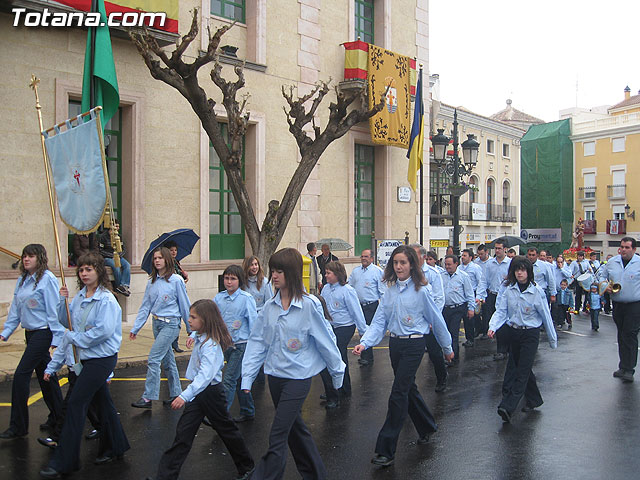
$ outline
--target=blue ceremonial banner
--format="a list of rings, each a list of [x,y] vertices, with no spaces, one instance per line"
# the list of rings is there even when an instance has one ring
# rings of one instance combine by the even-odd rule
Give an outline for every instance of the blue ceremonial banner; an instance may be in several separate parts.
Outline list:
[[[55,134],[51,136],[44,132],[46,148],[50,163],[53,181],[57,197],[60,216],[66,225],[75,233],[86,234],[96,230],[103,219],[107,201],[107,184],[105,174],[101,133],[96,117],[95,110],[91,110],[91,119],[83,123],[82,118],[77,118],[78,126],[72,126],[73,119],[65,121],[66,129],[61,132],[59,126],[54,127]]]

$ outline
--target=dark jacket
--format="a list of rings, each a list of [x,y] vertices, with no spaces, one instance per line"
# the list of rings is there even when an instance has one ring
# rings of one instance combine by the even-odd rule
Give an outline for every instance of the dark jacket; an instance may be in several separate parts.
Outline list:
[[[332,261],[339,261],[338,257],[330,253],[330,255],[327,261],[325,262],[323,255],[316,257],[318,267],[320,271],[322,279],[322,282],[323,286],[327,283],[325,273],[325,268],[326,264]]]

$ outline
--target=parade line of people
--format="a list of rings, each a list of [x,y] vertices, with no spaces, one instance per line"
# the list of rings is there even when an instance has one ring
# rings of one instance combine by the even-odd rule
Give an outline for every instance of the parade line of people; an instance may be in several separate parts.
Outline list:
[[[636,253],[636,239],[624,237],[618,255],[601,265],[584,259],[583,251],[569,268],[560,254],[554,261],[546,251],[528,248],[525,256],[518,256],[497,239],[493,258],[482,244],[476,257],[470,249],[446,255],[443,268],[437,264],[437,256],[420,245],[401,245],[394,250],[384,270],[374,264],[371,249],[361,252],[361,264],[350,273],[325,244],[317,258],[315,243],[307,245],[311,276],[308,292],[303,285],[303,256],[294,248],[284,248],[269,258],[267,277],[257,257],[251,255],[240,265],[230,265],[223,272],[224,289],[213,298],[190,302],[184,283],[189,278],[174,258],[176,245],[163,245],[153,250],[151,274],[129,340],[134,341],[151,314],[155,341],[150,351],[144,392],[131,406],[148,410],[159,398],[161,368],[168,374],[169,397],[162,402],[175,410],[183,409],[172,445],[162,454],[155,479],[177,479],[202,422],[214,428],[237,466],[237,479],[283,479],[289,449],[303,479],[327,479],[327,470],[301,412],[315,375],[323,378],[325,407],[333,410],[352,395],[347,348],[357,329],[360,337],[353,350],[363,368],[374,364],[373,348],[389,335],[389,355],[394,374],[386,417],[376,440],[372,463],[384,468],[393,465],[400,432],[408,416],[416,428],[418,444],[426,444],[438,426],[414,379],[426,351],[436,371],[436,393],[446,390],[447,367],[455,367],[460,358],[459,329],[464,322],[466,348],[472,348],[479,338],[497,338],[495,360],[508,360],[497,414],[509,424],[523,398],[522,412],[530,412],[544,403],[532,369],[541,335],[556,349],[557,329],[572,328],[571,314],[584,305],[590,314],[592,331],[599,331],[599,311],[612,309],[618,339],[619,365],[613,376],[627,383],[633,382],[638,353],[638,333],[640,329],[640,259]],[[47,252],[41,244],[29,244],[23,249],[14,297],[0,339],[6,341],[20,324],[25,331],[26,347],[13,379],[10,425],[0,436],[5,441],[28,435],[28,403],[30,378],[34,369],[50,416],[40,427],[51,433],[37,442],[54,450],[48,465],[39,472],[43,478],[60,478],[79,469],[80,446],[86,417],[94,428],[87,438],[99,438],[97,465],[120,459],[130,447],[108,389],[122,341],[122,311],[111,289],[103,256],[90,250],[75,258],[79,291],[69,304],[69,292],[48,269]],[[251,389],[255,379],[266,373],[275,412],[265,455],[254,461],[236,424],[256,418]],[[173,353],[182,321],[189,335],[185,346],[193,350],[185,374],[190,383],[183,389]],[[69,370],[69,387],[63,400],[57,374],[65,364]],[[232,419],[229,409],[237,397],[241,415]],[[576,282],[590,271],[591,286]]]

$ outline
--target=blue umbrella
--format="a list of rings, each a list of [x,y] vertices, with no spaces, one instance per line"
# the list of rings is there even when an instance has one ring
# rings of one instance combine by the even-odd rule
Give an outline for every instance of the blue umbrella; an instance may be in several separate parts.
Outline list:
[[[152,268],[152,252],[157,248],[163,245],[168,241],[176,242],[178,250],[176,258],[178,261],[191,254],[193,248],[200,238],[192,229],[182,228],[173,231],[164,233],[152,242],[144,255],[141,265],[141,268],[148,273],[151,274]]]

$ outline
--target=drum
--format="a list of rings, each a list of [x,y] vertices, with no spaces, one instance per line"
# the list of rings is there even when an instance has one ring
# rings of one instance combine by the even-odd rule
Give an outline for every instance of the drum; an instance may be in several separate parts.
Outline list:
[[[591,287],[591,286],[595,281],[595,277],[589,272],[585,272],[576,278],[576,279],[578,283],[584,290],[589,291]]]

